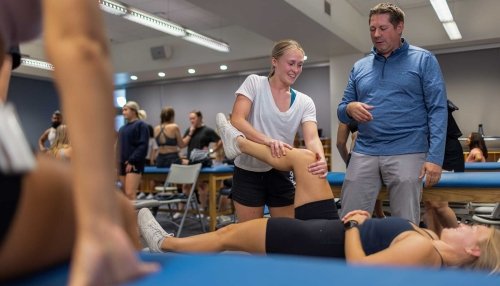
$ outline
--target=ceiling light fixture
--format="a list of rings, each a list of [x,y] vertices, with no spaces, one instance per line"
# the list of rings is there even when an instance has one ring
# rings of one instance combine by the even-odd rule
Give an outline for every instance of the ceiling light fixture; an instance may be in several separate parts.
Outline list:
[[[158,75],[160,77],[164,77],[167,75],[163,72],[159,72]]]
[[[226,65],[220,65],[220,70],[227,70],[228,68],[228,66]]]
[[[140,24],[144,26],[149,27],[168,34],[179,37],[186,35],[186,33],[182,27],[174,23],[165,20],[157,16],[149,14],[145,12],[135,8],[129,7],[128,13],[122,16],[124,18],[130,21]]]
[[[431,4],[444,28],[447,33],[450,40],[458,40],[462,39],[461,34],[454,20],[446,0],[430,0]]]
[[[99,1],[100,6],[101,10],[114,15],[122,16],[126,14],[127,12],[127,7],[124,5],[120,3],[109,1]]]
[[[157,30],[174,36],[181,37],[186,40],[211,49],[222,52],[229,52],[229,46],[228,44],[200,34],[188,29],[186,29],[179,25],[152,14],[119,2],[110,0],[99,0],[101,10],[111,14],[120,16],[128,20]]]
[[[443,23],[443,26],[447,33],[451,41],[452,40],[458,40],[462,39],[462,37],[460,32],[454,20],[450,22],[447,22]]]
[[[190,68],[189,70],[188,68],[188,73],[191,74],[195,74],[196,72],[196,70],[192,68]]]
[[[50,63],[40,60],[30,58],[22,57],[21,60],[21,65],[35,68],[47,70],[52,71],[54,70],[54,66]]]
[[[229,45],[225,43],[221,42],[200,34],[188,29],[186,29],[186,35],[182,37],[187,41],[189,41],[212,49],[217,51],[224,52],[229,52]]]
[[[136,80],[139,78],[135,75],[132,75],[131,74],[130,79],[135,81]]]

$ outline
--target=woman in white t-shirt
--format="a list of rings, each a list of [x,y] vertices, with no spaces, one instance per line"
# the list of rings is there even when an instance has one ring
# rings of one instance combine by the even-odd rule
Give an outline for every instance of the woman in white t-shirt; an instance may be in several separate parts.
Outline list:
[[[287,149],[292,149],[295,136],[300,126],[304,139],[306,148],[316,153],[318,160],[309,166],[309,172],[324,178],[328,171],[322,144],[318,136],[315,105],[311,98],[304,94],[290,88],[301,73],[304,60],[304,52],[300,44],[293,40],[284,40],[276,43],[272,51],[271,71],[268,77],[250,74],[236,92],[236,98],[232,112],[231,123],[245,135],[250,140],[269,146],[274,157],[286,156]],[[250,156],[243,154],[235,159],[236,166],[233,179],[232,197],[235,202],[236,211],[240,222],[262,217],[264,205],[268,206],[272,217],[295,217],[293,204],[295,189],[292,172],[281,172],[262,162]],[[333,217],[337,215],[332,193],[324,195],[320,204],[328,212],[332,212]],[[299,207],[295,212],[301,211]]]

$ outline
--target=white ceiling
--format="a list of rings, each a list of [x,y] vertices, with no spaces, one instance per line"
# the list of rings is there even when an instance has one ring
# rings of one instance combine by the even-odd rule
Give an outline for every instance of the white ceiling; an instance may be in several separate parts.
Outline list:
[[[193,77],[187,73],[187,68],[195,68],[198,72],[193,76],[201,76],[253,71],[267,69],[269,65],[269,55],[274,41],[285,38],[294,38],[302,44],[308,56],[307,64],[327,62],[330,57],[353,53],[366,53],[371,47],[367,25],[368,21],[367,16],[370,8],[381,0],[122,0],[122,2],[175,22],[187,28],[223,41],[229,44],[232,50],[228,53],[217,52],[136,24],[116,16],[103,13],[112,51],[112,58],[116,74],[117,84],[143,84],[149,81],[159,81],[157,74],[160,70],[167,74],[166,79]],[[446,52],[500,46],[500,0],[447,0],[455,20],[464,38],[458,41],[450,41],[435,14],[428,0],[399,0],[394,2],[406,12],[405,30],[404,35],[410,43],[438,52]],[[21,46],[22,53],[37,58],[44,58],[41,39]],[[168,59],[153,60],[150,53],[150,47],[165,46],[173,52]],[[50,78],[51,73],[22,66],[16,73],[24,75]],[[331,17],[324,12],[324,1],[331,3]],[[223,72],[218,69],[221,63],[229,66],[228,70]],[[140,79],[133,83],[128,77],[134,73]]]

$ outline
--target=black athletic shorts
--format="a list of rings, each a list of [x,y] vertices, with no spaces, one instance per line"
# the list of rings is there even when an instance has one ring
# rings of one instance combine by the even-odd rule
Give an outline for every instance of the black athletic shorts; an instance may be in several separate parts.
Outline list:
[[[279,171],[275,169],[265,172],[253,172],[242,169],[235,166],[233,177],[233,184],[231,194],[231,198],[235,201],[245,206],[252,207],[259,207],[265,205],[269,207],[281,207],[293,205],[295,192],[295,183],[293,179],[293,173],[288,171]]]
[[[295,209],[295,218],[301,220],[322,219],[335,220],[339,219],[338,211],[334,199],[328,199],[326,200],[318,201],[305,204],[296,208]]]
[[[464,161],[463,150],[461,144],[458,139],[447,138],[446,140],[444,158],[442,168],[445,170],[457,172],[464,172]]]
[[[0,172],[0,185],[2,190],[3,190],[0,196],[0,247],[2,246],[3,240],[8,232],[9,228],[11,224],[17,209],[21,194],[21,186],[23,175],[5,175]]]
[[[161,168],[170,168],[171,164],[182,164],[182,161],[177,152],[173,153],[159,154],[158,155],[156,159],[156,167]]]
[[[301,220],[289,218],[270,218],[267,223],[266,236],[266,254],[282,254],[337,258],[345,258],[344,245],[344,229],[342,221],[338,220],[315,219],[309,220]]]
[[[140,162],[142,163],[135,163],[130,173],[142,174],[144,171],[145,166],[144,162]],[[125,176],[127,174],[126,171],[126,164],[124,163],[120,163],[119,175],[121,176]]]

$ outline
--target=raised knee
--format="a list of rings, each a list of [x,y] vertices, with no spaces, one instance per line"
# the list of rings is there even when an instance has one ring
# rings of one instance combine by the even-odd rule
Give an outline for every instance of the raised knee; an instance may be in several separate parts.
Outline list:
[[[301,153],[302,156],[304,160],[307,160],[307,162],[312,162],[316,161],[316,154],[310,150],[306,149],[298,149]]]

